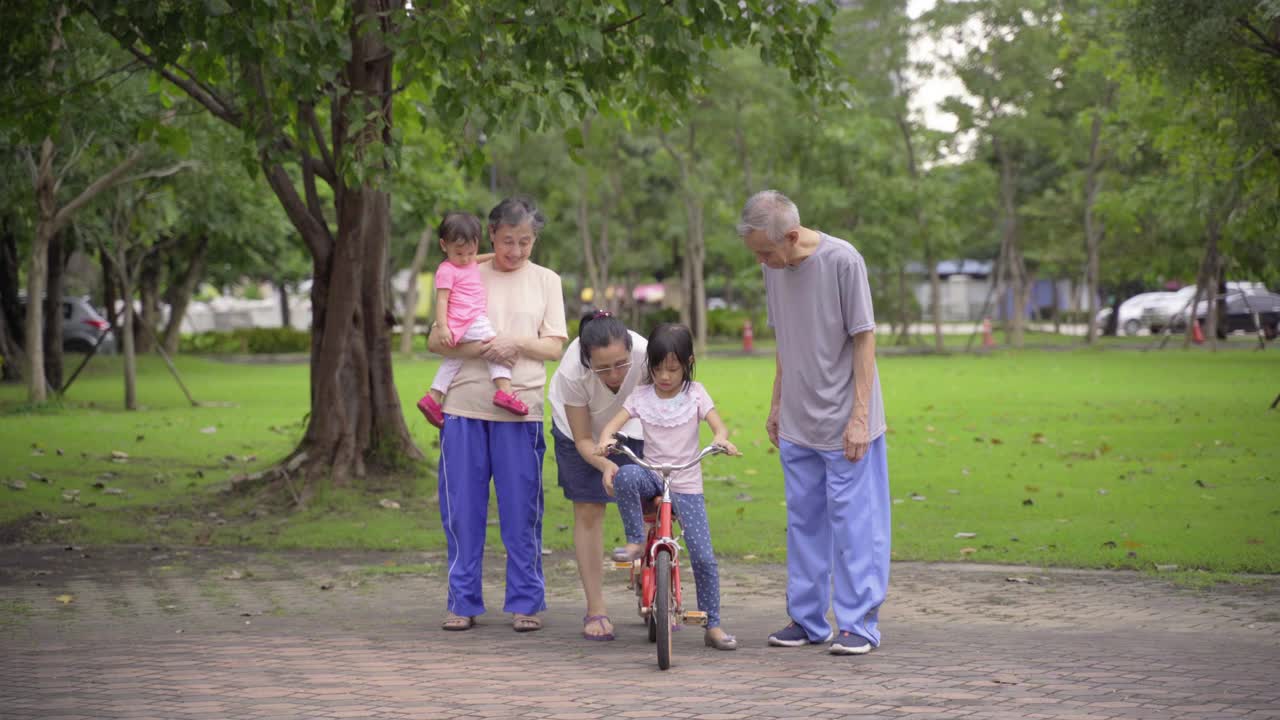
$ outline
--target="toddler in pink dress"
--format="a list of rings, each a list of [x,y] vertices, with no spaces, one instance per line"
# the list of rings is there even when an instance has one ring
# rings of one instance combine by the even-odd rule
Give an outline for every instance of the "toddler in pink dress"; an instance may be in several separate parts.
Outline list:
[[[435,302],[436,324],[448,328],[448,341],[451,346],[469,342],[486,342],[497,335],[486,314],[486,296],[479,270],[479,263],[492,260],[492,253],[477,254],[483,227],[479,219],[467,213],[451,212],[446,215],[438,228],[439,243],[447,258],[437,269],[435,277],[436,295]],[[439,428],[444,424],[443,401],[451,383],[465,361],[460,358],[446,358],[438,369],[429,392],[418,403],[418,407],[431,424]],[[528,415],[528,407],[511,390],[511,367],[489,361],[489,374],[496,388],[492,403],[518,416]]]

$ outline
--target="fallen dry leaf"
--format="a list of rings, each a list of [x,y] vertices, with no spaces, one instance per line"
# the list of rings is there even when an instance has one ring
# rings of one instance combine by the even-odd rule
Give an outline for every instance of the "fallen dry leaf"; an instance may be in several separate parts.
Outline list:
[[[55,597],[56,601],[64,605],[68,605],[74,601],[74,595],[68,594],[63,594]]]
[[[110,455],[111,459],[116,460],[125,460],[129,459],[128,453],[121,451],[113,450]]]
[[[954,538],[961,539],[967,539],[974,538],[978,535],[973,532],[957,532],[954,536]]]
[[[959,550],[960,554],[965,555],[970,555],[978,551],[977,549],[972,547],[964,547]]]
[[[399,503],[390,499],[384,498],[379,501],[379,505],[384,508],[387,509],[397,510],[401,507]]]

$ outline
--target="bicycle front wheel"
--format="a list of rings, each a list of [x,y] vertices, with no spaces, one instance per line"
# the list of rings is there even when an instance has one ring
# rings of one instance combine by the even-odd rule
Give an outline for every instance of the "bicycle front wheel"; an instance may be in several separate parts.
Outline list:
[[[655,578],[656,596],[652,616],[653,627],[656,632],[658,667],[664,671],[670,667],[672,655],[672,615],[674,606],[671,559],[669,552],[659,551],[657,557]]]

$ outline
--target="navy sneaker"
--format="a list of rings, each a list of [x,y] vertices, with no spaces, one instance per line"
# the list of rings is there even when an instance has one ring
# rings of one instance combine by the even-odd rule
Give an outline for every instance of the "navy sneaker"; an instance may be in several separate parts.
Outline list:
[[[810,644],[820,644],[830,641],[834,635],[829,634],[826,638],[819,640],[810,640],[804,630],[796,623],[792,621],[784,628],[770,635],[768,639],[769,645],[780,647],[798,647]]]
[[[873,645],[869,640],[857,634],[842,630],[830,647],[830,653],[834,655],[859,655],[871,652]]]

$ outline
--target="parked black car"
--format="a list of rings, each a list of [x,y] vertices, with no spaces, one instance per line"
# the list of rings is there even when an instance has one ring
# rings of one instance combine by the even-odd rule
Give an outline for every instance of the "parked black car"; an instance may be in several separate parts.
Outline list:
[[[1260,324],[1265,337],[1269,340],[1275,339],[1280,332],[1280,294],[1258,289],[1229,291],[1219,302],[1225,305],[1225,327],[1219,327],[1217,332],[1218,338],[1225,338],[1228,333],[1236,331],[1256,332]],[[1197,321],[1204,326],[1208,303],[1202,300],[1197,306]],[[1185,320],[1174,319],[1174,330],[1180,332],[1185,331]],[[1258,320],[1255,324],[1255,314]]]

